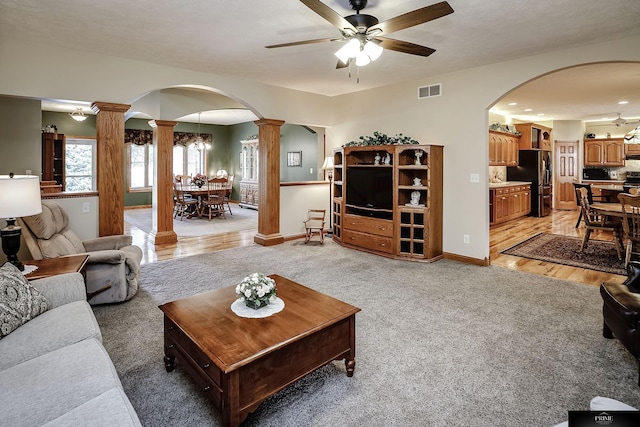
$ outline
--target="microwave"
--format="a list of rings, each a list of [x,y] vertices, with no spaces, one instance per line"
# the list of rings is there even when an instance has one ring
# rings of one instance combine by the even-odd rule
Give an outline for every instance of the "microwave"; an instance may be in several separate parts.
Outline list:
[[[583,179],[588,180],[611,180],[608,170],[603,168],[583,168]]]

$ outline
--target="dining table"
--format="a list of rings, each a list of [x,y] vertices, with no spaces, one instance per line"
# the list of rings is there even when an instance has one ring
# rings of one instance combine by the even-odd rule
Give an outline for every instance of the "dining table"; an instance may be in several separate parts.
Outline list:
[[[200,186],[191,183],[189,184],[180,186],[178,191],[180,191],[185,194],[189,194],[190,195],[198,200],[198,204],[194,212],[191,212],[189,218],[196,217],[201,218],[204,214],[202,207],[202,199],[208,197],[210,190],[211,192],[215,188],[211,183]],[[207,186],[212,185],[211,190]]]
[[[599,214],[611,217],[624,217],[622,209],[622,205],[619,203],[591,203],[590,208],[594,211],[599,213]],[[628,205],[626,207],[627,214],[630,214],[632,207]]]

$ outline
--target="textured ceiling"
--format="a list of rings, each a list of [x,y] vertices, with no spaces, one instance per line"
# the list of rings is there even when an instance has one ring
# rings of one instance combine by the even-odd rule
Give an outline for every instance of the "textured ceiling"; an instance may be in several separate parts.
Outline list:
[[[418,78],[591,43],[617,39],[640,33],[640,0],[448,0],[455,12],[442,18],[394,33],[390,37],[435,48],[436,52],[428,58],[387,51],[375,62],[359,70],[360,82],[348,77],[348,69],[336,70],[334,52],[340,47],[340,43],[332,42],[265,50],[264,45],[338,36],[338,30],[297,0],[192,0],[185,2],[112,0],[100,2],[89,0],[0,0],[0,37],[17,38],[173,66],[220,74],[230,74],[274,85],[332,96]],[[364,12],[375,16],[382,21],[436,2],[421,0],[370,0]],[[346,0],[324,0],[327,5],[343,16],[353,13]],[[639,116],[638,101],[635,112],[601,106],[595,114],[607,111]],[[607,75],[602,73],[590,77],[597,78],[599,87],[605,84]],[[636,75],[634,92],[640,87]]]

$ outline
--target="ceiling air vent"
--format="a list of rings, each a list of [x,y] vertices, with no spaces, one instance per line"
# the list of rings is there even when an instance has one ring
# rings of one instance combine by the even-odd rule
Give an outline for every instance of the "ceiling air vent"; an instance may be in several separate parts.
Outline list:
[[[428,98],[430,97],[441,96],[442,92],[442,84],[438,83],[438,84],[420,87],[418,89],[418,99]]]

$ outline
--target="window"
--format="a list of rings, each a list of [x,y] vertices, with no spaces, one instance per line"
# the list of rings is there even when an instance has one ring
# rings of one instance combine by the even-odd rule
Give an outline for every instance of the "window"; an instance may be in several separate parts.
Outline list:
[[[142,190],[147,191],[151,190],[153,182],[153,145],[151,144],[138,145],[129,143],[128,146],[128,155],[129,182],[128,189],[131,191],[138,191]]]
[[[207,176],[207,169],[205,165],[207,164],[207,150],[199,150],[195,148],[186,147],[181,145],[175,145],[173,149],[173,175],[188,175],[193,176],[198,173],[201,173]]]
[[[72,192],[87,192],[96,191],[96,140],[93,138],[77,138],[67,137],[65,147],[65,190]]]

